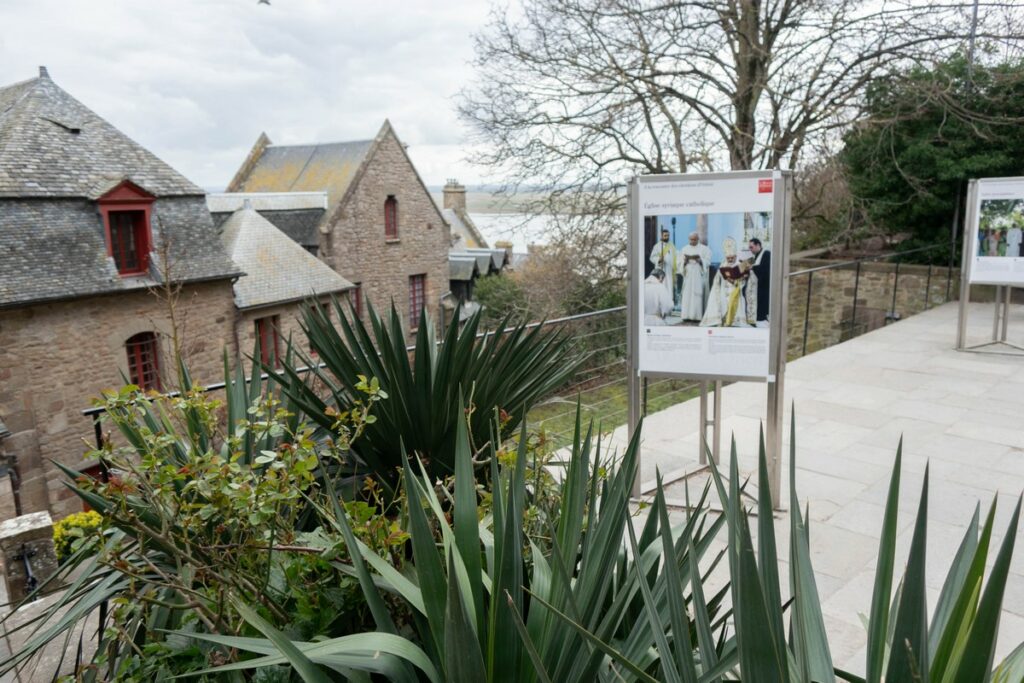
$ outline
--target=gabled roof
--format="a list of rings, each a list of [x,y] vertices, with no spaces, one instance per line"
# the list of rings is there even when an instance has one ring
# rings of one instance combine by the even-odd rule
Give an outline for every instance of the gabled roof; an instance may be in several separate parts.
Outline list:
[[[157,196],[203,195],[203,190],[99,116],[54,83],[42,67],[39,77],[0,88],[0,197],[93,197],[127,177]]]
[[[374,139],[348,142],[320,143],[304,145],[267,145],[248,171],[234,181],[230,190],[244,193],[269,192],[326,192],[330,206],[335,206],[344,196],[373,145]]]
[[[455,281],[470,281],[481,274],[476,257],[468,254],[449,253],[449,279]]]
[[[501,271],[508,262],[508,254],[504,249],[474,248],[470,248],[459,251],[453,251],[452,254],[462,254],[471,256],[477,259],[482,274]]]
[[[301,300],[313,294],[325,294],[343,291],[355,286],[311,254],[251,208],[243,208],[233,214],[222,226],[221,240],[233,261],[246,273],[234,283],[234,295],[236,306],[241,309],[265,306]]]
[[[477,228],[469,215],[453,209],[441,209],[442,215],[451,228],[451,232],[455,248],[487,248],[488,244]]]

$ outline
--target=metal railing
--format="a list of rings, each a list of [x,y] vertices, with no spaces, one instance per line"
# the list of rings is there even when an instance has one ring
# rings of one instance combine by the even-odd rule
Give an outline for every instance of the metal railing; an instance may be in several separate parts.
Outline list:
[[[626,359],[626,306],[619,306],[526,324],[527,329],[541,327],[562,329],[571,339],[571,343],[588,359],[566,383],[531,410],[531,424],[549,429],[548,436],[557,441],[565,441],[572,433],[572,426],[565,426],[575,416],[577,402],[588,416],[604,422],[606,427],[625,423],[627,413],[625,363]],[[901,318],[897,308],[901,264],[907,257],[945,249],[944,244],[903,252],[866,257],[794,271],[789,274],[791,286],[799,278],[806,277],[807,293],[804,303],[803,331],[799,356],[807,354],[811,320],[810,313],[815,276],[820,280],[826,271],[854,269],[852,313],[844,323],[856,336],[863,264],[895,260],[886,323]],[[642,413],[658,410],[698,394],[700,383],[693,381],[667,379],[645,380],[642,387]],[[82,414],[92,419],[97,445],[103,445],[100,418],[105,409],[102,405],[83,410]],[[923,309],[929,308],[934,264],[928,263]],[[945,301],[950,300],[953,267],[951,261],[946,274]],[[223,381],[204,386],[205,391],[218,391],[226,388]],[[487,330],[477,333],[480,338],[495,334],[496,330]],[[301,367],[296,370],[301,374],[311,371],[311,367]],[[168,392],[167,397],[178,396],[177,392]],[[553,406],[565,406],[565,410],[555,410]],[[264,372],[261,376],[265,381],[269,376]]]
[[[819,274],[819,281],[824,273],[854,269],[850,317],[841,319],[840,327],[845,327],[849,335],[836,341],[843,341],[873,329],[864,325],[862,330],[858,325],[858,310],[863,309],[861,289],[863,266],[868,263],[890,262],[895,264],[889,288],[888,304],[883,323],[887,324],[905,317],[897,309],[901,268],[909,256],[931,255],[949,253],[949,262],[940,266],[946,269],[945,292],[941,304],[951,300],[954,265],[954,255],[948,245],[937,244],[931,246],[899,252],[863,257],[790,272],[789,276],[791,289],[799,277],[806,277],[806,294],[804,302],[802,334],[799,357],[808,354],[808,342],[811,331],[811,308],[815,274]],[[912,263],[927,266],[921,311],[926,310],[932,306],[932,292],[933,271],[937,266],[930,257],[927,264]]]

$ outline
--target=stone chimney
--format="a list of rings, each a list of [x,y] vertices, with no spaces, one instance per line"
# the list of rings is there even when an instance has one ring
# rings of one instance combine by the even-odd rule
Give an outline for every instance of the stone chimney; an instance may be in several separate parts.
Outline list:
[[[447,180],[447,182],[443,189],[443,208],[455,210],[457,212],[466,212],[466,190],[464,186],[458,183],[456,179],[452,178]]]

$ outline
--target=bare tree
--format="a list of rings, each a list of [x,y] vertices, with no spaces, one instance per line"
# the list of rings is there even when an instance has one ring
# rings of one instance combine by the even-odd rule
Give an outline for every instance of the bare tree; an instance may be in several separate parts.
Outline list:
[[[459,111],[477,133],[483,151],[474,159],[505,178],[508,190],[544,188],[550,192],[534,208],[562,216],[553,229],[555,241],[577,240],[586,231],[593,243],[582,260],[601,266],[620,264],[622,182],[629,174],[786,167],[796,169],[816,158],[812,150],[829,149],[861,111],[865,87],[876,76],[943,57],[967,45],[973,2],[921,2],[912,0],[525,0],[519,9],[496,10],[476,42],[477,82],[462,93]],[[981,2],[977,38],[1012,51],[1021,39],[1019,10],[1010,2]]]

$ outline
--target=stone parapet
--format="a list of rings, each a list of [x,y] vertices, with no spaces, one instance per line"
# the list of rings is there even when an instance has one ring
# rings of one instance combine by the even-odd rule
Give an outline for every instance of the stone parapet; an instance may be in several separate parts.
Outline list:
[[[38,587],[43,585],[56,572],[58,565],[53,539],[53,526],[51,516],[46,512],[36,512],[0,522],[0,557],[2,557],[7,594],[11,603],[18,603]]]

